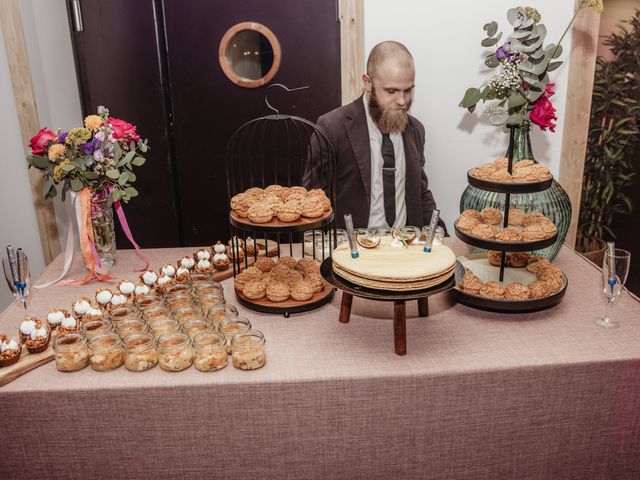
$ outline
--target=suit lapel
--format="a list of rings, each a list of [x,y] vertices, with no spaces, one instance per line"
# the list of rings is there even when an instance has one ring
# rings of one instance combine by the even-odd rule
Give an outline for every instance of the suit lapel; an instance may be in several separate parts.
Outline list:
[[[371,174],[371,155],[369,134],[362,96],[352,103],[352,108],[347,114],[347,118],[345,122],[345,126],[351,147],[359,169],[362,180],[367,196],[368,203],[370,202],[371,190],[370,192]]]

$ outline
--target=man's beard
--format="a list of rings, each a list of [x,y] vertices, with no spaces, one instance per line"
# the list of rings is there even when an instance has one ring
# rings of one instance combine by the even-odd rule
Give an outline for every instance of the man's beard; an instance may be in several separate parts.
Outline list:
[[[379,103],[375,92],[375,88],[372,88],[368,104],[370,116],[377,127],[384,133],[402,133],[404,130],[408,121],[408,111],[412,103],[410,102],[400,109],[386,108],[385,110]]]

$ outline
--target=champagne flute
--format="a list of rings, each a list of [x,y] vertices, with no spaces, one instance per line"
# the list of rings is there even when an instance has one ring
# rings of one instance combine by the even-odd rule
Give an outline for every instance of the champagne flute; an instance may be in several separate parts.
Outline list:
[[[630,263],[630,252],[622,249],[613,248],[606,251],[604,257],[602,270],[603,286],[603,291],[607,301],[604,316],[595,322],[603,328],[615,328],[619,326],[617,322],[613,320],[612,313],[613,304],[622,291],[628,275]]]
[[[31,284],[30,273],[27,256],[22,249],[18,249],[15,261],[9,255],[9,260],[2,258],[2,265],[5,279],[10,290],[17,302],[27,310],[29,295],[30,297]]]

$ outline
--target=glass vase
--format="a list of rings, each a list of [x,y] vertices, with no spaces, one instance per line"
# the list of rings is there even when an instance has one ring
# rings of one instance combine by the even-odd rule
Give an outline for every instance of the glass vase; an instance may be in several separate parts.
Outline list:
[[[557,241],[552,245],[542,250],[532,252],[537,255],[541,255],[551,260],[557,255],[564,241],[568,230],[571,217],[571,203],[567,194],[558,182],[554,179],[550,188],[542,192],[522,194],[510,194],[510,208],[518,208],[528,211],[537,211],[542,213],[554,223],[558,230]],[[481,190],[469,185],[462,194],[460,202],[460,212],[469,209],[481,210],[487,207],[493,207],[504,212],[505,194]],[[536,161],[533,155],[529,133],[530,129],[530,122],[525,122],[515,131],[513,162],[516,163],[521,160],[528,159]],[[482,252],[485,250],[469,246],[470,253]]]
[[[109,199],[109,193],[107,189],[99,189],[91,191],[91,218],[95,247],[102,267],[109,268],[116,264],[116,244],[114,224],[112,203]]]

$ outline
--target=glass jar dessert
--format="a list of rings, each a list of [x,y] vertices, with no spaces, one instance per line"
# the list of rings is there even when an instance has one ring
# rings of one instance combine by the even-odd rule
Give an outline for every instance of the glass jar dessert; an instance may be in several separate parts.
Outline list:
[[[81,324],[80,331],[87,339],[100,334],[112,332],[114,328],[112,324],[107,320],[101,319],[103,320],[94,320],[86,321]]]
[[[155,366],[159,360],[159,354],[157,348],[157,341],[153,335],[146,333],[134,333],[124,338],[125,354],[125,369],[138,372],[147,370]]]
[[[155,291],[151,291],[145,294],[139,295],[135,297],[136,304],[141,311],[149,307],[156,306],[160,306],[164,304],[164,300],[161,294]]]
[[[234,335],[231,342],[232,346],[232,362],[234,367],[243,370],[253,370],[263,367],[266,363],[266,358],[265,339],[263,333],[257,330],[248,330],[248,331]]]
[[[146,333],[148,330],[148,326],[143,320],[131,318],[124,320],[117,324],[116,329],[118,334],[123,338],[133,333]]]
[[[116,333],[110,332],[92,337],[89,342],[89,347],[91,367],[97,371],[107,371],[115,369],[121,366],[124,362],[124,350],[122,342],[120,338]]]
[[[221,294],[217,293],[205,293],[198,296],[197,299],[199,304],[204,311],[208,311],[212,307],[218,305],[224,304],[226,303],[224,298]]]
[[[116,325],[120,322],[126,319],[140,319],[140,312],[134,307],[125,305],[125,306],[116,307],[109,311],[109,319]]]
[[[227,341],[227,349],[230,354],[231,352],[231,341],[233,336],[237,334],[241,334],[246,332],[250,330],[252,326],[250,322],[247,318],[243,317],[233,317],[224,320],[220,323],[219,328],[222,334],[226,337]]]
[[[212,325],[209,321],[204,319],[193,318],[186,321],[183,327],[188,336],[193,340],[195,336],[201,333],[207,332],[207,331],[211,332],[215,331],[216,327]]]
[[[194,293],[196,296],[200,296],[204,294],[211,293],[217,293],[224,297],[224,293],[222,285],[218,282],[212,281],[203,282],[196,284],[193,288]]]
[[[227,342],[226,338],[221,334],[217,332],[209,332],[196,335],[193,340],[195,352],[195,357],[194,364],[197,369],[204,372],[219,370],[227,366],[228,361]]]
[[[150,324],[157,320],[164,319],[171,319],[172,315],[171,311],[165,306],[154,306],[146,309],[142,311],[142,316],[145,321]]]
[[[78,333],[70,333],[57,337],[54,341],[53,346],[55,362],[57,370],[64,372],[71,372],[80,370],[86,367],[90,363],[88,346],[86,337],[82,334]]]
[[[180,331],[180,324],[176,320],[168,318],[164,318],[160,319],[157,319],[150,323],[149,326],[155,337],[158,338],[166,334],[174,333]]]
[[[183,283],[178,283],[167,287],[164,291],[164,297],[168,300],[174,297],[182,295],[186,295],[190,296],[190,288],[187,284]]]
[[[174,312],[182,308],[192,307],[196,305],[194,298],[190,294],[186,293],[180,293],[182,294],[167,299],[167,303],[170,309]]]
[[[236,317],[240,314],[234,305],[227,304],[212,306],[207,312],[207,317],[214,325],[218,326],[224,319]]]
[[[159,363],[161,368],[166,371],[181,371],[187,369],[192,365],[194,358],[194,351],[189,338],[185,333],[170,333],[161,337],[158,341],[159,355]]]
[[[196,272],[192,271],[190,275],[190,282],[192,287],[194,287],[199,284],[204,282],[208,282],[212,279],[210,273],[206,273]]]

